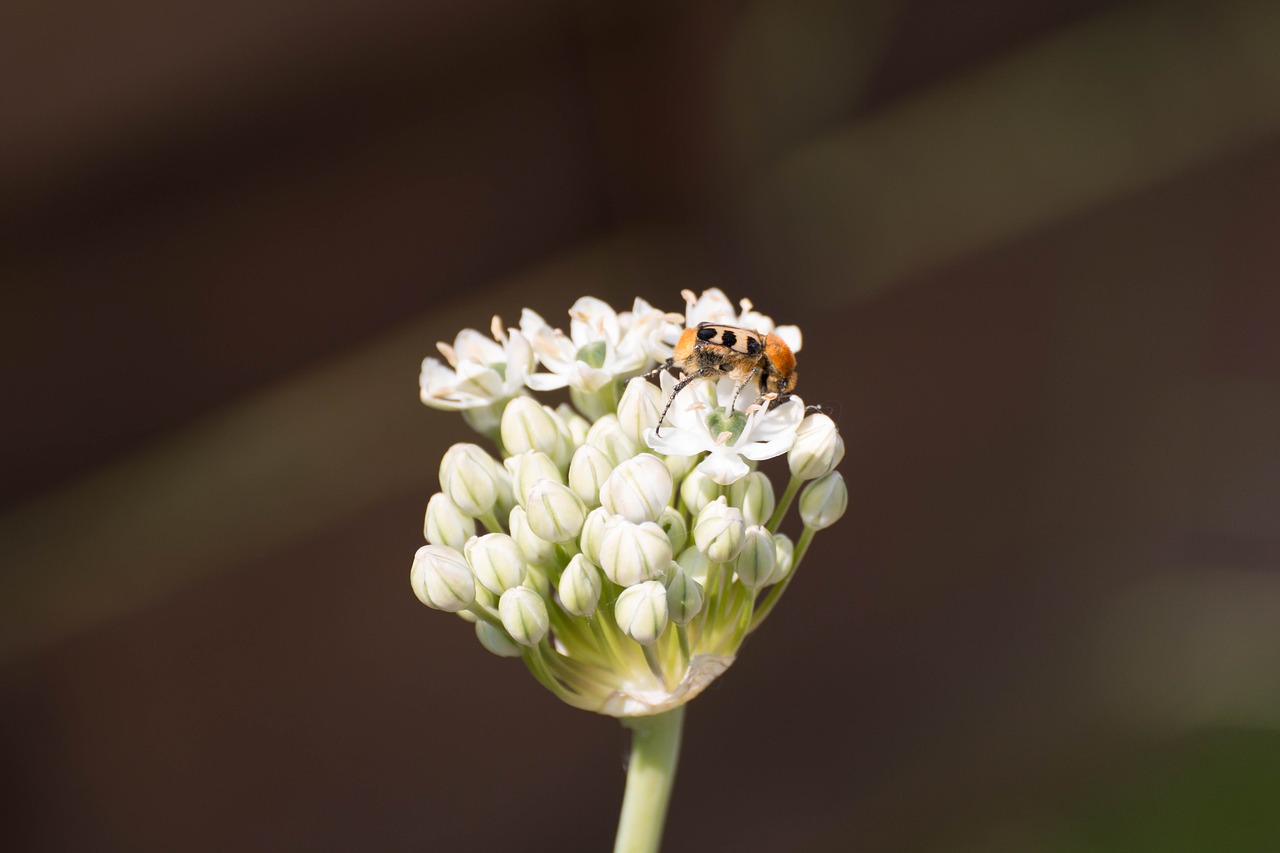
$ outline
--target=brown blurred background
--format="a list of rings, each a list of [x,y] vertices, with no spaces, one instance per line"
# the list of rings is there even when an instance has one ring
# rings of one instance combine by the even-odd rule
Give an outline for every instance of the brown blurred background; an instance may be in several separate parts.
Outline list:
[[[784,603],[727,676],[691,707],[666,848],[672,851],[1276,851],[1280,846],[1280,6],[1273,2],[1054,0],[646,3],[354,0],[121,3],[16,0],[0,11],[0,270],[6,412],[0,532],[0,848],[31,851],[420,850],[599,851],[611,845],[627,741],[615,721],[562,707],[516,664],[484,653],[466,624],[418,605],[406,580],[440,455],[466,428],[416,402],[417,366],[438,340],[529,306],[556,322],[579,294],[680,308],[679,288],[717,286],[804,330],[802,395],[833,409],[845,435],[851,512],[817,543]]]

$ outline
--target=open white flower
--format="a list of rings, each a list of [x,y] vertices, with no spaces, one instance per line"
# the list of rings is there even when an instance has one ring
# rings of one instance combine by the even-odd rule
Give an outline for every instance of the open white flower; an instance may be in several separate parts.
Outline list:
[[[672,406],[660,434],[655,428],[645,431],[645,442],[653,450],[664,455],[687,456],[708,453],[695,469],[719,485],[729,485],[747,475],[751,469],[745,460],[760,461],[785,454],[795,442],[796,431],[804,417],[804,403],[794,396],[770,410],[753,404],[745,395],[738,395],[738,413],[725,414],[717,401],[732,398],[734,382],[726,378],[717,384],[708,381],[695,383],[685,390]],[[676,380],[665,372],[661,378],[664,395],[669,396]]]
[[[622,318],[606,303],[594,297],[582,297],[570,309],[570,331],[568,335],[546,323],[539,315],[527,309],[522,313],[521,330],[528,338],[537,357],[547,372],[530,373],[525,379],[527,386],[536,391],[552,390],[568,386],[587,393],[595,393],[618,377],[632,375],[640,371],[650,360],[641,335],[629,334]]]
[[[421,401],[429,407],[470,413],[477,418],[472,424],[484,432],[496,425],[500,409],[510,399],[524,392],[526,378],[534,369],[536,362],[532,346],[522,333],[516,330],[505,331],[499,318],[494,316],[491,326],[493,340],[473,329],[461,330],[451,345],[443,342],[436,343],[447,364],[434,357],[426,357],[422,363],[419,380]],[[485,413],[486,408],[498,410]]]

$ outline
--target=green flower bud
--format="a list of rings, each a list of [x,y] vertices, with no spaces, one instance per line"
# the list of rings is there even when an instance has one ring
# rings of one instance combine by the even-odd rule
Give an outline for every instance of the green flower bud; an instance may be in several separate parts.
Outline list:
[[[598,506],[600,502],[600,489],[613,470],[613,464],[603,451],[591,445],[584,444],[576,448],[569,466],[568,475],[568,485],[589,506]]]
[[[541,451],[525,451],[505,459],[503,463],[511,478],[513,496],[518,505],[525,506],[527,493],[535,480],[544,478],[559,482],[564,482],[560,472],[549,456]]]
[[[535,646],[547,635],[549,628],[549,614],[544,600],[536,591],[524,586],[517,586],[505,591],[500,597],[498,609],[500,618],[507,632],[515,642],[525,646]]]
[[[825,414],[816,413],[804,418],[797,430],[795,442],[788,454],[788,465],[793,476],[806,480],[820,477],[833,470],[843,458],[845,451],[844,443],[833,420]]]
[[[622,586],[628,586],[662,577],[672,560],[671,544],[662,530],[655,522],[632,523],[619,516],[613,516],[606,525],[600,552],[600,565],[609,580]]]
[[[435,493],[428,502],[424,522],[424,537],[429,544],[445,545],[460,551],[469,538],[475,535],[475,523],[473,519],[463,514],[451,500],[444,493]]]
[[[790,538],[782,533],[778,533],[774,535],[775,551],[775,565],[773,573],[767,582],[769,584],[776,584],[782,582],[791,573],[794,557],[794,545]]]
[[[733,560],[743,547],[745,526],[741,510],[728,506],[726,499],[722,496],[709,504],[698,514],[694,524],[694,541],[699,550],[703,551],[712,562],[724,563]]]
[[[644,446],[644,432],[656,425],[664,403],[660,389],[645,379],[637,377],[628,382],[617,409],[617,418],[622,432],[638,446]]]
[[[745,523],[749,525],[766,524],[771,517],[776,506],[774,491],[770,480],[762,472],[754,471],[728,487],[728,499],[730,504],[738,507],[742,510]]]
[[[535,566],[551,566],[555,559],[555,544],[538,537],[529,526],[527,512],[523,507],[517,506],[511,510],[509,518],[509,527],[512,537],[519,547],[521,552],[528,563]]]
[[[809,484],[802,493],[799,502],[800,514],[805,526],[817,530],[823,530],[838,521],[847,509],[847,491],[843,478],[839,472],[833,471]]]
[[[514,642],[505,631],[483,620],[477,620],[476,625],[476,635],[483,647],[492,653],[501,657],[519,657],[522,653],[520,645]]]
[[[660,638],[668,623],[667,591],[659,581],[649,580],[629,587],[618,596],[614,610],[616,620],[621,630],[642,645],[652,645]]]
[[[598,507],[590,512],[587,516],[580,537],[579,543],[581,551],[592,562],[598,565],[600,561],[600,549],[603,543],[604,534],[607,523],[612,517],[605,509]]]
[[[705,585],[711,562],[703,552],[692,546],[681,552],[676,561],[684,572],[699,583]]]
[[[776,567],[776,547],[772,536],[766,528],[760,525],[747,526],[744,535],[744,546],[734,562],[734,568],[740,582],[747,588],[753,590],[759,589],[769,583]]]
[[[688,511],[692,517],[696,517],[705,507],[720,495],[720,486],[701,472],[695,469],[686,476],[680,486],[680,495]]]
[[[571,451],[568,428],[550,408],[542,405],[530,397],[517,397],[508,403],[503,413],[501,424],[501,436],[503,444],[509,454],[518,454],[530,450],[535,450],[545,453],[559,469],[568,464]]]
[[[702,586],[688,575],[677,563],[672,563],[669,573],[669,579],[666,585],[669,619],[679,625],[687,625],[702,609],[704,598]]]
[[[576,616],[589,617],[594,613],[602,591],[602,582],[599,569],[582,554],[578,554],[573,557],[561,576],[558,591],[561,603],[566,611]]]
[[[610,460],[615,465],[636,455],[641,450],[641,446],[632,440],[622,431],[616,415],[606,414],[595,421],[588,433],[587,443],[600,449]]]
[[[526,512],[529,525],[534,534],[548,542],[563,543],[575,539],[581,531],[586,515],[586,509],[581,499],[569,488],[553,480],[544,478],[533,482],[527,497]]]
[[[483,449],[473,444],[462,443],[453,445],[445,454],[440,467],[440,481],[442,490],[462,513],[473,518],[481,517],[493,511],[503,488],[502,479],[506,478],[505,470],[499,477],[500,466]]]
[[[616,466],[600,489],[601,505],[611,513],[621,515],[636,524],[646,521],[655,521],[672,500],[673,484],[667,468],[656,455],[645,453],[624,461]]]
[[[432,608],[449,612],[458,612],[470,607],[474,603],[476,596],[475,580],[471,570],[460,553],[447,546],[439,545],[427,545],[418,549],[413,560],[410,579],[413,590],[421,602]]]
[[[518,545],[512,537],[502,533],[491,533],[468,541],[464,549],[464,554],[480,584],[496,595],[500,595],[509,589],[525,582],[526,564]]]
[[[669,506],[664,508],[656,523],[662,528],[671,544],[673,554],[683,550],[687,542],[688,534],[687,524],[682,513]]]

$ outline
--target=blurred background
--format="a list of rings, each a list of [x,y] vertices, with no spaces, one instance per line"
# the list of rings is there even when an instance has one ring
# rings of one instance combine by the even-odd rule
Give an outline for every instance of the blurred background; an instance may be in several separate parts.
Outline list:
[[[557,324],[575,297],[592,293],[623,309],[637,296],[680,311],[679,289],[715,286],[804,331],[801,395],[833,410],[848,445],[849,515],[818,540],[786,599],[727,676],[691,706],[666,845],[671,851],[1274,851],[1280,848],[1280,9],[1276,3],[1085,0],[632,3],[364,0],[229,0],[219,4],[16,0],[0,11],[0,309],[5,385],[0,571],[0,846],[7,850],[608,850],[622,790],[626,737],[616,721],[563,707],[516,663],[488,655],[461,621],[420,606],[406,580],[441,453],[469,433],[459,418],[419,405],[416,373],[436,341],[529,306]]]

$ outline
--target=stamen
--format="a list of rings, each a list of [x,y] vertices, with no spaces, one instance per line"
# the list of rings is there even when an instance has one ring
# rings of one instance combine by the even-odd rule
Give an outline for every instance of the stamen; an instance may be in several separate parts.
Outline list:
[[[455,350],[451,345],[444,342],[437,342],[436,346],[438,350],[444,357],[451,367],[456,369],[457,365],[457,358]]]
[[[732,436],[732,431],[723,431],[715,437],[714,442],[717,446],[723,446]]]
[[[506,333],[500,316],[495,314],[492,318],[490,328],[494,340],[501,343],[506,341]]]

